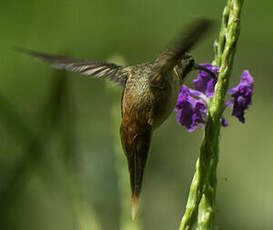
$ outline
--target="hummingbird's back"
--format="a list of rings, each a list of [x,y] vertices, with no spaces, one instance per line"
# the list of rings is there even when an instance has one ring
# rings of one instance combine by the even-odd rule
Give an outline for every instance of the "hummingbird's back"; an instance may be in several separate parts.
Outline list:
[[[122,97],[122,102],[121,106],[122,110],[121,113],[124,120],[128,121],[128,119],[133,120],[130,122],[140,122],[144,124],[146,122],[148,126],[149,115],[150,116],[149,112],[152,108],[151,93],[149,82],[149,77],[152,72],[152,63],[147,63],[149,64],[145,64],[129,67],[127,67],[128,71],[128,75],[125,88],[124,89]]]
[[[144,129],[149,128],[153,129],[159,126],[169,115],[175,106],[177,95],[179,91],[180,85],[180,81],[178,77],[172,71],[164,76],[159,76],[160,80],[158,85],[153,85],[151,82],[151,77],[155,74],[153,71],[156,63],[152,62],[153,63],[145,63],[145,64],[127,67],[123,70],[128,71],[128,75],[126,85],[123,92],[122,98],[121,111],[124,123],[132,125],[131,123],[137,123]]]

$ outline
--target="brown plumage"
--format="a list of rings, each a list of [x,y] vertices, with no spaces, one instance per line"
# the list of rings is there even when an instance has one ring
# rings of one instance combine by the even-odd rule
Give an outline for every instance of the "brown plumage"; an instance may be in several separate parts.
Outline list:
[[[123,87],[121,107],[122,120],[120,129],[121,143],[128,162],[132,195],[132,216],[135,217],[138,200],[140,195],[145,167],[152,137],[152,133],[158,126],[164,122],[172,111],[175,105],[177,97],[182,81],[189,71],[200,67],[194,63],[192,56],[187,53],[198,40],[207,32],[211,25],[211,21],[207,20],[197,20],[191,24],[186,32],[178,36],[170,45],[155,61],[139,65],[123,67],[110,63],[76,59],[67,57],[46,54],[24,49],[18,49],[21,51],[53,65],[53,67],[66,69],[70,71],[79,72],[86,75],[91,75],[98,78],[104,77],[114,82]]]

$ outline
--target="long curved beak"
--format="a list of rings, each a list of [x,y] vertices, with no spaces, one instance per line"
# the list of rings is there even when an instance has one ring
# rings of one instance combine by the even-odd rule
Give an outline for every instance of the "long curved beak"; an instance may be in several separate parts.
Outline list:
[[[194,64],[193,67],[194,70],[202,70],[208,73],[215,79],[217,79],[217,77],[215,73],[205,67],[198,64]]]

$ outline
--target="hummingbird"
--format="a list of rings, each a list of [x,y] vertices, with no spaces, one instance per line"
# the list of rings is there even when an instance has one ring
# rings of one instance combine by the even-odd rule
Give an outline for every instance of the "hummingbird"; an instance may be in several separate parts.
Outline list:
[[[80,73],[84,75],[90,75],[96,78],[105,78],[113,82],[122,87],[121,108],[121,115],[122,119],[120,129],[120,137],[123,150],[127,159],[130,177],[132,212],[132,217],[134,220],[142,186],[144,171],[147,159],[149,153],[152,134],[168,117],[173,110],[175,106],[178,94],[183,81],[189,72],[193,70],[203,70],[215,77],[214,73],[202,66],[195,63],[193,57],[189,52],[194,45],[208,32],[212,25],[212,21],[205,19],[197,19],[188,26],[187,30],[177,36],[162,53],[154,60],[150,62],[136,65],[122,66],[111,63],[99,61],[87,60],[63,56],[47,54],[27,49],[18,48],[18,50],[48,63],[57,68]]]

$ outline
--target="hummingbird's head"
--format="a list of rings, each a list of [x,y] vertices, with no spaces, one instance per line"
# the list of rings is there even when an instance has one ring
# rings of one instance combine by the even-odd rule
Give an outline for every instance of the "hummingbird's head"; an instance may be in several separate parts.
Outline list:
[[[185,53],[178,62],[177,66],[177,70],[181,77],[182,82],[190,71],[191,72],[194,68],[195,63],[193,58],[191,54],[189,53]]]
[[[215,74],[210,70],[205,67],[195,63],[193,56],[189,53],[185,53],[178,62],[176,68],[176,70],[179,74],[181,76],[181,80],[183,81],[189,72],[193,71],[194,70],[201,70],[205,71],[211,75],[212,77],[216,79],[217,78]]]

